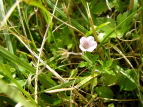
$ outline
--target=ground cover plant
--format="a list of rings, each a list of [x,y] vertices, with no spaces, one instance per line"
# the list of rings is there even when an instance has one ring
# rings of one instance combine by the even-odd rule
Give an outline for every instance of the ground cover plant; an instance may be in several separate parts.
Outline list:
[[[77,107],[136,107],[134,106],[143,107],[143,63],[143,45],[142,47],[143,39],[143,0],[0,0],[0,107]]]

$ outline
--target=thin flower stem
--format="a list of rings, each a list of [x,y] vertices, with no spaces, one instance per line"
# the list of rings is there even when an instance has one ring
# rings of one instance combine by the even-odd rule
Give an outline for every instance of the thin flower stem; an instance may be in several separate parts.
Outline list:
[[[82,55],[82,53],[80,53],[68,52],[69,54],[74,55]]]
[[[51,20],[50,18],[49,23],[44,36],[41,47],[40,48],[40,52],[38,56],[37,66],[36,67],[36,71],[35,84],[35,101],[38,105],[38,79],[39,69],[39,65],[41,57],[42,51],[44,47],[44,45],[47,39],[46,40],[49,28],[51,25],[51,24],[53,17],[51,17]],[[57,0],[55,6],[54,10],[53,11],[53,15],[55,12],[56,8],[58,1],[59,0]]]

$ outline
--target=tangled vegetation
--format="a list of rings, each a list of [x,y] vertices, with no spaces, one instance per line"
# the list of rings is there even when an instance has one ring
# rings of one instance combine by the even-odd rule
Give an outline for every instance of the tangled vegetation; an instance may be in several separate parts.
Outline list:
[[[80,107],[136,107],[134,106],[143,107],[143,25],[143,0],[0,0],[0,107]]]

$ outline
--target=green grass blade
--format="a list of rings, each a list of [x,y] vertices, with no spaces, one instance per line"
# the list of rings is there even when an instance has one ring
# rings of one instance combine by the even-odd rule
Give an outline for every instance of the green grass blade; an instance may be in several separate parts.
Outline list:
[[[5,58],[13,62],[18,64],[19,65],[23,67],[27,70],[33,73],[35,72],[35,69],[27,63],[23,61],[19,58],[11,53],[1,46],[0,47],[0,55]]]
[[[85,28],[76,21],[74,19],[70,18],[72,25],[84,33],[88,32],[87,31]],[[59,13],[63,18],[63,19],[67,20],[67,17],[65,13],[58,8],[56,8],[57,13]],[[54,5],[55,6],[52,2],[51,0],[46,0],[46,1],[51,8],[54,9]]]
[[[16,56],[11,53],[1,46],[0,47],[0,56],[1,56],[19,65],[30,72],[31,73],[35,73],[36,71],[36,69],[28,64],[28,63],[25,62]],[[53,80],[51,83],[50,83],[49,79],[46,79],[45,75],[43,78],[43,75],[39,75],[39,79],[42,83],[43,81],[43,85],[45,80],[45,83],[49,83],[52,84],[49,86],[54,86],[55,84]]]
[[[17,102],[20,102],[23,106],[28,107],[36,107],[34,105],[27,101],[26,102],[26,98],[21,94],[20,93],[16,88],[14,88],[6,83],[2,80],[0,80],[0,89],[2,92],[6,94],[11,98]]]
[[[14,79],[10,73],[10,67],[7,65],[1,64],[0,62],[0,68],[1,66],[0,70],[4,72],[8,78],[10,78],[15,85],[16,83],[16,85],[19,89],[19,90],[25,94],[34,105],[37,105],[32,97],[22,88],[18,82]]]
[[[65,88],[77,83],[78,83],[86,78],[87,77],[83,77],[72,81],[69,81],[65,83],[58,85],[55,86],[45,90],[44,92],[56,89]]]
[[[3,31],[6,42],[7,47],[10,52],[13,53],[14,53],[12,44],[10,36],[8,33],[8,31],[4,29]],[[5,11],[3,1],[4,0],[0,0],[0,21],[2,21],[4,19],[5,15]],[[6,24],[8,23],[4,22],[2,23]]]
[[[82,86],[82,85],[86,83],[90,80],[98,76],[100,73],[94,73],[94,74],[87,77],[76,85],[75,87],[78,88]]]
[[[87,77],[82,77],[78,79],[71,81],[58,85],[55,86],[44,91],[45,92],[52,90],[64,88],[66,88],[72,85],[77,84],[75,87],[78,88],[90,80],[99,75],[99,73],[98,73],[91,75]]]

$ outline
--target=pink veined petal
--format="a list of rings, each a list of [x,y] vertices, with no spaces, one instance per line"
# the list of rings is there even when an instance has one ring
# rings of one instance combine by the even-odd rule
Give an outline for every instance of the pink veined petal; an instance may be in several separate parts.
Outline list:
[[[88,47],[87,51],[92,52],[97,46],[97,42],[93,41],[90,43],[89,49]]]
[[[91,52],[98,46],[95,45],[87,49],[87,51]]]
[[[84,44],[86,41],[86,37],[82,37],[80,40],[80,44],[83,45],[84,45]]]
[[[97,42],[96,41],[92,41],[89,43],[89,47],[96,46],[97,48]]]
[[[97,47],[97,43],[98,42],[94,41],[94,37],[90,36],[88,37],[83,37],[80,39],[80,43],[79,48],[83,51],[87,51],[91,52]]]
[[[94,41],[94,37],[90,36],[88,37],[87,38],[88,43],[89,42]]]
[[[81,45],[79,45],[79,48],[83,51],[87,51],[87,49],[86,49]]]

